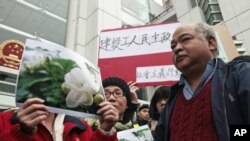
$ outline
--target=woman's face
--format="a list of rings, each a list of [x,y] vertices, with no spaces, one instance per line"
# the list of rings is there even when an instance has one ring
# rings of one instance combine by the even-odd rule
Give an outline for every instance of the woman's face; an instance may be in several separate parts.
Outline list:
[[[119,113],[119,119],[122,120],[123,118],[123,116],[127,107],[127,100],[125,95],[121,88],[117,86],[111,86],[113,85],[109,86],[108,86],[104,88],[106,100],[110,102],[115,106],[113,107],[116,107]]]
[[[161,98],[163,99],[158,100],[156,104],[157,109],[158,113],[160,113],[166,104],[168,99]]]

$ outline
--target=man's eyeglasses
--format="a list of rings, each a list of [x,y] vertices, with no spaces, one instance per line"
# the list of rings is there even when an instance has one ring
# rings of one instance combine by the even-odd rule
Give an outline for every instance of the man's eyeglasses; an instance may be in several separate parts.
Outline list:
[[[108,98],[112,95],[116,98],[124,96],[122,91],[118,91],[112,92],[105,91],[105,97]]]

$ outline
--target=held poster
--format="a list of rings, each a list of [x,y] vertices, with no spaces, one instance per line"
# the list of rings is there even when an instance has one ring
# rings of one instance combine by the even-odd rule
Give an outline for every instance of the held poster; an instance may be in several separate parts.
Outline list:
[[[174,66],[172,60],[172,53],[170,43],[173,33],[179,24],[180,23],[169,23],[167,24],[159,24],[117,29],[105,30],[100,33],[98,66],[99,66],[101,70],[101,74],[103,79],[110,76],[118,76],[122,78],[126,81],[132,81],[137,82],[138,85],[143,86],[166,85],[170,85],[176,83],[179,79],[180,73]]]
[[[16,98],[17,107],[19,106],[28,99],[36,97],[43,99],[45,101],[45,105],[49,107],[50,112],[65,114],[80,117],[85,117],[96,118],[100,117],[95,113],[98,109],[98,104],[105,100],[104,91],[101,82],[101,78],[99,70],[92,64],[87,60],[81,56],[74,52],[62,46],[34,40],[27,39],[20,67],[19,75],[17,83]]]

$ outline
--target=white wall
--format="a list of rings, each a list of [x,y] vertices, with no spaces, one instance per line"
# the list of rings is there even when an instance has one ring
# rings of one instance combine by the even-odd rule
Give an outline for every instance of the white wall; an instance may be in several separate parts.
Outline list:
[[[232,0],[219,0],[219,3],[223,18],[224,18],[225,23],[227,26],[232,36],[235,35],[237,39],[243,41],[243,47],[246,48],[247,52],[247,54],[250,54],[250,33],[249,35],[250,26],[249,22],[250,16],[250,1],[248,0],[236,0],[238,1]]]
[[[250,54],[250,37],[249,33],[250,27],[249,21],[250,17],[250,1],[248,0],[236,0],[238,1],[232,0],[218,0],[223,18],[224,18],[225,23],[231,35],[232,36],[236,36],[238,41],[239,40],[240,40],[244,42],[242,47],[247,49],[247,54]],[[185,23],[190,22],[205,21],[204,15],[201,9],[197,7],[196,7],[191,10],[191,6],[190,5],[189,0],[174,0],[173,2],[175,11],[176,11],[178,21]]]
[[[94,64],[97,65],[98,53],[98,49],[99,35],[101,31],[101,30],[121,27],[121,1],[119,0],[111,0],[107,1],[103,0],[79,0],[80,3],[78,15],[77,19],[78,21],[76,37],[76,51]]]
[[[194,8],[189,11],[184,15],[178,18],[178,21],[182,23],[187,23],[200,22],[204,22],[205,20],[205,19],[202,9],[198,7],[196,7]]]
[[[98,47],[99,35],[101,30],[121,27],[121,0],[111,0],[107,1],[103,0],[70,0],[69,5],[68,23],[67,30],[66,47],[71,49],[75,51],[84,57],[97,66],[98,52]]]
[[[150,0],[149,5],[150,3],[150,12],[156,16],[166,10],[160,5],[153,0]]]
[[[177,15],[177,19],[179,19],[184,18],[182,17],[189,13],[191,8],[191,7],[189,3],[189,0],[173,0],[173,5]]]

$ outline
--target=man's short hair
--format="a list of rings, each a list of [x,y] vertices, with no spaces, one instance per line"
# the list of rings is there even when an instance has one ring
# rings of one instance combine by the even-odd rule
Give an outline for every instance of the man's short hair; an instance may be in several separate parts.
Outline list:
[[[216,42],[217,43],[216,35],[214,29],[209,25],[205,23],[202,23],[198,22],[200,23],[195,23],[194,25],[196,32],[201,33],[204,38],[208,40],[208,39],[212,37]],[[217,47],[216,47],[214,51],[213,49],[213,54],[216,56],[220,55],[219,54]]]

